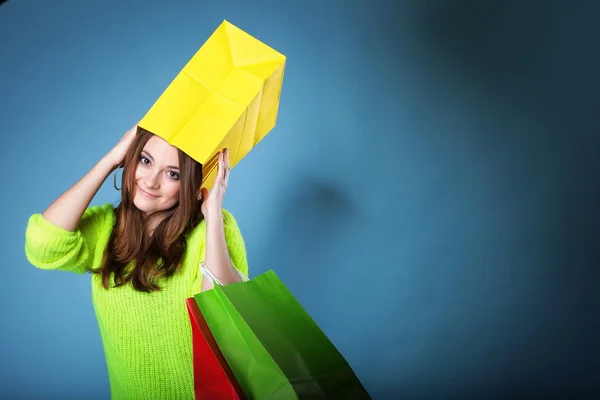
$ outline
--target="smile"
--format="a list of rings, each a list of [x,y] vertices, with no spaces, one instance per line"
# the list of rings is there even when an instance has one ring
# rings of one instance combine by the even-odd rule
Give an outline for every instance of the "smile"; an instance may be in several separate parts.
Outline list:
[[[138,186],[138,188],[142,194],[143,194],[148,197],[153,198],[157,198],[158,196],[153,195],[145,191]]]

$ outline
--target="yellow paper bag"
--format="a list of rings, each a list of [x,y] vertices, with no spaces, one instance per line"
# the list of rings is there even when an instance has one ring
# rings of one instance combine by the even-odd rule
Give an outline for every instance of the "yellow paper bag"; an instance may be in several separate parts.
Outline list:
[[[232,169],[276,124],[286,57],[227,21],[223,22],[179,73],[139,123],[141,127],[163,138],[170,144],[177,147],[203,165],[203,186],[210,190],[213,184],[218,165],[217,153],[227,147],[230,151],[230,164]]]

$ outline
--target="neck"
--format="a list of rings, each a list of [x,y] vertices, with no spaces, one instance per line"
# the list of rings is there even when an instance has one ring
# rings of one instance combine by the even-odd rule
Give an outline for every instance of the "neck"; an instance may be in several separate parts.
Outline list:
[[[162,220],[163,219],[156,216],[150,216],[148,219],[146,227],[146,232],[149,237],[151,237],[152,236],[154,231],[158,225]]]

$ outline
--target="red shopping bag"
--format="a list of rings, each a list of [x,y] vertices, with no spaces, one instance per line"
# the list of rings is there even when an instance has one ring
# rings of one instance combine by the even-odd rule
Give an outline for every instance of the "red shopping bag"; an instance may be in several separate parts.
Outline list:
[[[215,340],[194,298],[187,298],[186,302],[192,328],[193,358],[195,399],[218,400],[243,400],[245,397],[241,388],[217,345]]]

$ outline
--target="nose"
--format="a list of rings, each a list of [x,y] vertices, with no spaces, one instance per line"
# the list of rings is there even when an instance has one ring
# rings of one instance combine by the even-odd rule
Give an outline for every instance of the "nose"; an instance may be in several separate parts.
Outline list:
[[[160,184],[159,183],[158,173],[148,173],[145,178],[147,178],[144,180],[147,188],[155,189],[159,188]]]

